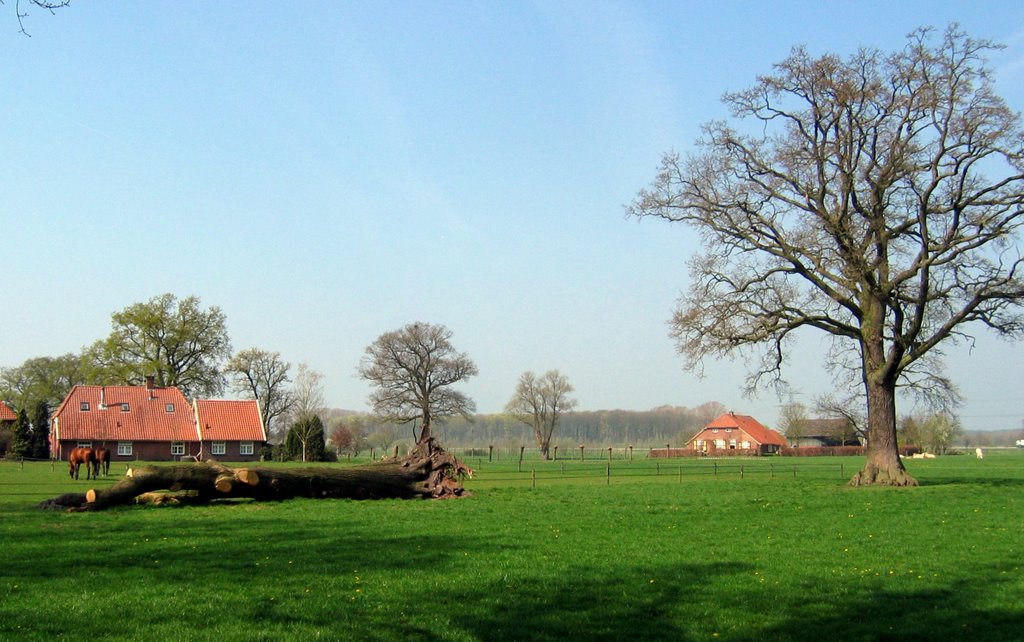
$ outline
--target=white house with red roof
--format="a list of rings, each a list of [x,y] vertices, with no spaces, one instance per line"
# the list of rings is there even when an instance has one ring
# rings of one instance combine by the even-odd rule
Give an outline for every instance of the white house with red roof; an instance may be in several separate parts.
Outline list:
[[[693,450],[711,455],[717,451],[728,450],[740,450],[751,451],[751,454],[769,454],[777,452],[786,445],[785,437],[776,431],[764,426],[751,416],[737,414],[730,412],[721,415],[709,423],[698,433],[688,440],[688,446]]]
[[[266,440],[257,401],[216,401],[198,400],[191,405],[177,387],[156,387],[151,377],[144,386],[111,386],[79,385],[73,388],[51,418],[50,443],[55,458],[64,459],[74,447],[104,447],[111,451],[111,462],[140,460],[159,461],[213,458],[231,461],[248,461],[256,459]]]

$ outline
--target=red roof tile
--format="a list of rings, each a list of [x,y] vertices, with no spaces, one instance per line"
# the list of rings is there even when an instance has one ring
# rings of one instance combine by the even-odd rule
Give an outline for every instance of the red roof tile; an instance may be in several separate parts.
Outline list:
[[[194,401],[201,438],[208,441],[267,441],[263,428],[258,403],[254,400],[198,400]]]
[[[0,401],[0,421],[12,421],[12,422],[17,420],[17,416],[10,407],[6,405],[3,401]]]
[[[766,427],[750,416],[734,414],[730,412],[720,416],[708,424],[705,429],[712,429],[733,428],[743,430],[755,440],[761,444],[769,444],[781,446],[786,446],[785,437],[776,431]]]
[[[178,388],[173,387],[117,386],[75,386],[55,413],[54,422],[60,440],[124,441],[197,441],[197,435],[193,409]]]

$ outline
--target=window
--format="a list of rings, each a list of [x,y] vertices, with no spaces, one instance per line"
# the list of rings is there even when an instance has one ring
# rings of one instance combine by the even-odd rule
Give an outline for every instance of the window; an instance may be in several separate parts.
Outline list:
[[[133,443],[129,441],[119,441],[117,445],[117,456],[132,456],[133,452]]]
[[[253,442],[249,441],[240,442],[240,455],[254,455],[254,446]]]
[[[172,413],[176,410],[173,403],[167,403],[165,406],[165,411],[168,413]]]
[[[736,439],[731,439],[729,442],[729,448],[732,449],[736,449],[737,443]]]
[[[130,408],[129,403],[121,403],[120,406],[122,412],[129,412]]]
[[[171,447],[171,455],[175,456],[185,455],[185,448],[183,442],[172,442]]]
[[[713,428],[712,431],[714,433],[718,433],[719,431],[719,429],[717,428]]]
[[[226,452],[226,442],[220,441],[218,442],[216,441],[211,443],[211,451],[213,455],[224,455]]]
[[[85,411],[90,411],[90,406],[89,402],[81,402],[80,405],[80,411],[87,412]]]
[[[750,447],[750,442],[748,441],[745,441],[741,442],[741,448],[745,449],[749,449]]]
[[[78,441],[77,443],[77,447],[80,448],[92,448],[92,442],[90,441]]]

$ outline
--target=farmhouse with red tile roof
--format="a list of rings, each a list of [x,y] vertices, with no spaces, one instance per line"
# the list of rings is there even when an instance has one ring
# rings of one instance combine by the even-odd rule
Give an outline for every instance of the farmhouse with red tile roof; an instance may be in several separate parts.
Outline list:
[[[712,421],[688,441],[689,448],[710,455],[719,450],[748,450],[755,454],[769,454],[777,452],[786,445],[785,437],[776,431],[765,427],[752,417],[729,412],[722,415]]]
[[[11,408],[2,401],[0,401],[0,427],[8,427],[17,421],[17,416]]]
[[[197,400],[194,403],[197,430],[203,455],[225,460],[244,461],[254,459],[258,454],[258,450],[267,440],[257,401],[251,400]]]
[[[50,436],[51,451],[57,459],[65,459],[74,447],[104,447],[111,451],[112,462],[141,460],[158,461],[213,458],[231,461],[248,461],[256,459],[265,439],[257,401],[218,401],[198,400],[191,405],[177,387],[156,387],[150,378],[144,386],[75,386],[52,416]]]

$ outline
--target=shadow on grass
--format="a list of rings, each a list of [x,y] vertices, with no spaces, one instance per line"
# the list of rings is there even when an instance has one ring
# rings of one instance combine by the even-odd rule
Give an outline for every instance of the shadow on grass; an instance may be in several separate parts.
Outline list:
[[[74,635],[83,639],[245,639],[466,640],[763,640],[910,640],[969,639],[973,641],[1019,639],[1024,588],[1016,565],[976,567],[970,577],[941,588],[901,591],[872,589],[875,585],[804,577],[795,585],[767,586],[750,581],[756,566],[743,562],[710,560],[686,562],[609,558],[604,565],[548,558],[545,553],[489,533],[449,535],[443,527],[381,527],[390,520],[408,520],[413,511],[394,510],[385,503],[364,509],[364,522],[345,516],[351,506],[338,502],[327,512],[310,504],[284,510],[241,505],[208,509],[165,509],[67,517],[56,522],[60,535],[34,547],[30,542],[5,543],[9,552],[0,554],[6,584],[0,582],[0,639],[69,639],[72,631],[65,610],[75,617]],[[451,513],[420,511],[414,517],[424,520]]]
[[[900,641],[969,640],[973,642],[1019,640],[1024,622],[1024,613],[1018,604],[1013,606],[986,604],[986,596],[992,595],[994,573],[982,572],[976,581],[960,582],[949,588],[902,592],[883,590],[866,597],[846,601],[840,604],[815,604],[812,595],[809,603],[818,607],[812,612],[795,612],[782,623],[758,632],[757,636],[743,636],[743,640],[785,640],[815,642],[822,640],[883,641]],[[1001,583],[1020,580],[1002,579],[994,582]]]
[[[949,477],[943,478],[922,479],[918,478],[919,486],[925,487],[940,486],[963,486],[1001,488],[1019,488],[1024,487],[1024,478],[984,478],[964,476]]]

